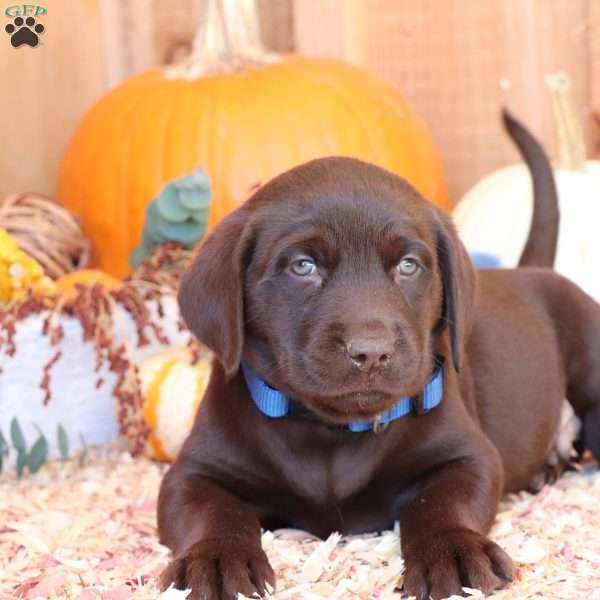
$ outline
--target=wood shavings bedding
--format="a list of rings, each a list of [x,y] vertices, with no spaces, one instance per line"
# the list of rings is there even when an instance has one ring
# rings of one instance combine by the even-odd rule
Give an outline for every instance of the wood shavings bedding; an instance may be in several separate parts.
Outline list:
[[[157,586],[157,577],[169,560],[169,551],[157,542],[155,526],[156,496],[165,467],[143,458],[133,459],[127,454],[114,452],[95,453],[82,468],[75,461],[49,464],[36,474],[17,482],[11,472],[0,477],[0,598],[107,600],[151,599],[184,600],[187,594],[172,589],[161,596]],[[569,473],[554,486],[544,488],[536,497],[524,492],[504,500],[491,536],[507,550],[517,564],[517,577],[512,586],[491,596],[496,600],[553,599],[600,600],[600,473],[592,467],[581,473]],[[263,534],[264,546],[278,577],[278,589],[273,595],[273,600],[339,598],[347,599],[402,598],[397,586],[403,566],[396,532],[345,538],[335,534],[324,542],[297,530],[280,530]],[[474,598],[484,598],[477,590],[466,590]]]

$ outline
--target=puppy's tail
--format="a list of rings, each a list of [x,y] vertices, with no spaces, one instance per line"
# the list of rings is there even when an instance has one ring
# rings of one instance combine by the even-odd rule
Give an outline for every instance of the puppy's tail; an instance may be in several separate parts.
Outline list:
[[[539,143],[529,131],[505,109],[502,110],[502,118],[505,129],[518,148],[521,155],[528,168],[532,178],[534,202],[532,219],[528,238],[518,264],[522,266],[553,267],[556,253],[560,217],[559,212],[558,194],[551,164],[545,152]]]

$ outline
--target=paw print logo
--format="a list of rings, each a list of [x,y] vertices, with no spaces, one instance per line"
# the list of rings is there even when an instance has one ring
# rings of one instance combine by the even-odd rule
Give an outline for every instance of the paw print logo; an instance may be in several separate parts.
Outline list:
[[[42,34],[45,30],[44,26],[38,22],[36,25],[36,20],[30,16],[25,19],[19,16],[10,23],[5,26],[6,33],[10,35],[11,45],[16,48],[24,44],[35,48],[39,43],[39,34]]]

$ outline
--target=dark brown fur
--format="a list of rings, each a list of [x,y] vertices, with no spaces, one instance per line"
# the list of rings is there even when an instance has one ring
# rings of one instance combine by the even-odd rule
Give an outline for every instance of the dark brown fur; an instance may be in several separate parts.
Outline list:
[[[174,558],[163,579],[193,589],[193,598],[233,598],[235,592],[262,592],[266,581],[273,583],[273,574],[260,544],[260,528],[299,527],[324,537],[333,531],[352,533],[380,530],[400,519],[402,549],[406,564],[405,589],[420,599],[461,593],[462,584],[489,592],[512,578],[511,561],[502,549],[485,537],[504,492],[522,489],[542,470],[553,443],[565,395],[586,422],[586,439],[598,458],[600,454],[600,307],[573,284],[547,270],[475,271],[449,219],[401,179],[374,166],[344,157],[309,162],[271,181],[221,224],[203,245],[180,287],[181,312],[193,332],[216,353],[214,370],[193,429],[161,487],[159,503],[160,539],[172,549]],[[352,433],[314,422],[263,417],[250,399],[239,365],[242,359],[270,384],[333,424],[375,417],[399,397],[420,392],[431,374],[434,354],[445,357],[443,403],[425,415],[402,417],[381,432]],[[367,368],[352,359],[352,343],[384,339],[384,347],[368,346],[367,354],[386,358]],[[290,272],[290,264],[300,254],[311,256],[318,265],[320,276],[309,281]],[[417,276],[401,277],[394,266],[408,253],[423,265]]]

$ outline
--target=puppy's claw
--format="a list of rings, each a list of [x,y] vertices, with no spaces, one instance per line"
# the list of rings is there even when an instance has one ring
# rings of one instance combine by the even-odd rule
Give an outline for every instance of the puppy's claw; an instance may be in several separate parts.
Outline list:
[[[250,561],[249,566],[250,577],[253,584],[254,584],[260,595],[262,597],[274,591],[275,583],[275,575],[271,566],[265,556],[265,560],[254,560]]]
[[[489,541],[485,547],[485,551],[491,560],[492,567],[495,574],[505,582],[513,582],[514,571],[513,562],[504,550],[494,542]]]
[[[406,564],[406,573],[404,579],[404,588],[409,595],[414,596],[419,600],[426,600],[430,597],[437,600],[453,595],[463,595],[462,587],[478,588],[486,594],[505,586],[506,582],[512,580],[512,562],[508,556],[500,547],[477,532],[466,529],[453,529],[427,536],[415,543],[407,545],[404,551]]]
[[[429,587],[427,581],[426,572],[421,570],[416,566],[405,571],[403,586],[404,591],[410,596],[414,596],[418,600],[427,600],[429,597]]]
[[[445,556],[436,564],[435,568],[431,569],[429,573],[429,578],[431,586],[430,596],[436,599],[454,595],[462,595],[462,588],[460,575],[457,569],[455,558],[452,556]]]
[[[274,573],[262,549],[239,541],[213,539],[197,543],[186,550],[181,556],[177,557],[170,563],[161,576],[161,588],[164,592],[172,582],[177,589],[191,589],[192,592],[188,600],[235,600],[239,592],[249,597],[257,593],[264,597],[267,585],[274,586],[275,580]]]

